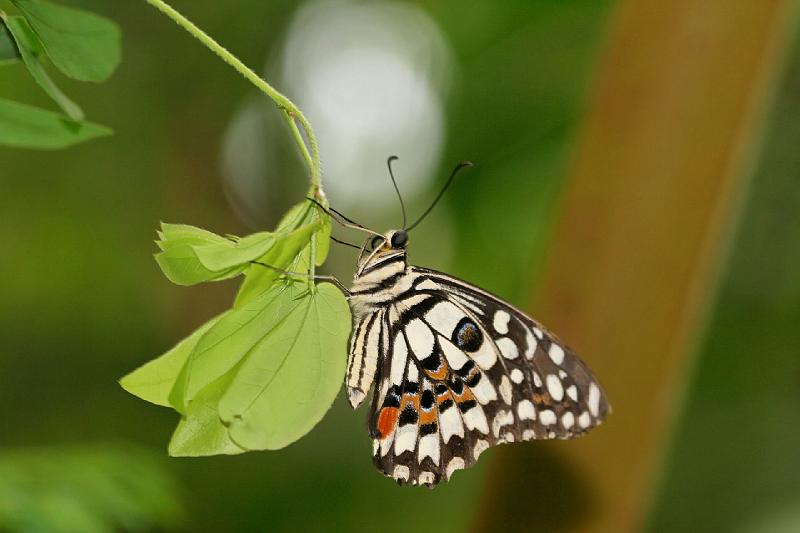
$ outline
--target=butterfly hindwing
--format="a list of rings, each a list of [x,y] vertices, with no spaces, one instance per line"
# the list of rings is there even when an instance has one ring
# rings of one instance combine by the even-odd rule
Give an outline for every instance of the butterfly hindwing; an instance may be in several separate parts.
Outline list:
[[[601,422],[608,408],[604,395],[585,365],[553,336],[524,314],[493,296],[454,278],[431,271],[413,268],[414,287],[395,301],[378,318],[366,317],[366,327],[380,332],[382,355],[376,369],[376,382],[369,422],[376,467],[399,482],[433,486],[443,478],[447,479],[457,470],[471,466],[483,451],[496,444],[524,440],[575,437]]]

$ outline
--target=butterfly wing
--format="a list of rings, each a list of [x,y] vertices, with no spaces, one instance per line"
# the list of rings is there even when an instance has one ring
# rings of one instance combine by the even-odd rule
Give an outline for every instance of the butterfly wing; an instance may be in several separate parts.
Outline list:
[[[378,468],[401,483],[432,485],[475,463],[484,450],[500,443],[539,439],[576,437],[602,422],[609,410],[605,394],[584,363],[555,337],[523,313],[494,296],[455,278],[425,269],[413,268],[413,288],[393,302],[386,313],[386,337],[385,355],[378,367],[370,423],[375,463]]]

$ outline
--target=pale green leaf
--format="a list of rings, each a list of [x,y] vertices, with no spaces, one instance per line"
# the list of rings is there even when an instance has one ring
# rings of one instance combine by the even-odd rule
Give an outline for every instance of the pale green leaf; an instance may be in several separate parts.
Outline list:
[[[308,246],[312,236],[320,227],[321,221],[313,224],[305,224],[296,230],[289,233],[280,235],[268,252],[258,259],[258,262],[275,268],[270,268],[257,264],[249,265],[246,271],[246,277],[239,290],[234,307],[240,307],[272,287],[274,283],[282,274],[281,270],[290,271],[295,267],[295,260]],[[303,276],[304,272],[297,272]]]
[[[263,256],[276,242],[275,234],[268,232],[259,232],[240,239],[235,242],[230,240],[222,243],[198,245],[193,246],[195,253],[202,264],[211,271],[218,271],[247,264]]]
[[[188,413],[191,402],[199,392],[235,367],[284,317],[301,303],[298,299],[306,289],[301,284],[277,284],[264,294],[252,300],[246,305],[229,311],[200,338],[186,363],[183,367],[172,391],[169,396],[169,403],[181,413]]]
[[[61,108],[70,118],[81,121],[84,117],[83,112],[79,106],[65,95],[48,75],[41,63],[41,59],[44,55],[44,50],[41,43],[24,18],[17,16],[8,18],[7,25],[15,41],[24,63],[33,78],[40,86]]]
[[[78,80],[98,82],[106,80],[113,72],[119,63],[121,55],[121,33],[117,25],[108,19],[89,12],[63,6],[40,0],[11,0],[20,10],[42,42],[47,53],[53,64],[66,75]]]
[[[229,239],[218,235],[204,229],[189,225],[183,224],[162,223],[158,233],[160,238],[159,245],[162,250],[172,244],[177,243],[197,245],[205,244],[229,242]]]
[[[55,149],[66,147],[99,137],[106,136],[112,133],[110,129],[92,123],[73,120],[65,116],[35,107],[3,99],[0,99],[0,145],[22,148]]]
[[[257,344],[251,349],[219,403],[218,414],[228,427],[232,440],[241,447],[252,450],[279,449],[299,439],[313,428],[330,408],[341,386],[345,370],[347,340],[350,329],[350,316],[348,304],[340,291],[331,284],[322,283],[312,292]]]
[[[201,262],[195,251],[195,247],[217,245],[226,246],[234,243],[230,240],[202,229],[187,225],[162,223],[157,244],[162,251],[155,254],[155,258],[166,277],[174,283],[181,285],[190,285],[210,281],[217,281],[231,278],[241,274],[247,265],[215,271],[208,268]]]
[[[243,453],[247,451],[234,443],[230,438],[227,429],[220,419],[217,413],[217,405],[222,395],[229,385],[232,377],[232,372],[221,377],[204,388],[194,399],[190,405],[186,414],[179,423],[170,441],[168,451],[169,455],[177,457],[192,457],[216,455],[233,455]]]
[[[3,20],[0,20],[0,66],[17,62],[20,58],[19,52],[12,37]]]
[[[158,405],[169,407],[169,394],[173,387],[181,370],[203,335],[225,315],[223,314],[210,320],[161,356],[145,364],[127,375],[120,380],[120,385],[128,392],[145,400]]]
[[[177,244],[164,251],[155,254],[155,258],[164,275],[172,282],[179,285],[192,285],[204,282],[225,280],[237,276],[243,272],[245,266],[233,268],[218,272],[212,271],[204,267],[198,258],[192,246],[187,244]]]

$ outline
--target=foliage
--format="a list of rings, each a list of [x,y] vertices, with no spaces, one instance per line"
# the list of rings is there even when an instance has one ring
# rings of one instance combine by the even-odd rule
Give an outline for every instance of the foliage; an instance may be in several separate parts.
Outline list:
[[[348,305],[340,291],[330,284],[317,285],[304,274],[285,277],[281,271],[310,272],[325,260],[331,219],[310,201],[293,207],[273,232],[261,232],[243,238],[219,236],[192,226],[162,224],[156,258],[165,275],[175,283],[187,285],[245,275],[233,308],[210,320],[172,349],[120,380],[127,391],[155,404],[172,407],[183,416],[169,446],[170,455],[187,456],[240,453],[250,450],[279,449],[302,437],[321,419],[337,395],[344,372],[346,342],[350,325]]]
[[[261,232],[240,238],[233,236],[223,237],[189,225],[161,224],[156,260],[167,278],[181,286],[245,276],[232,309],[212,319],[165,354],[121,379],[121,385],[129,392],[153,403],[172,407],[183,416],[168,449],[172,456],[236,454],[251,450],[279,449],[297,440],[313,428],[331,406],[339,390],[345,370],[346,344],[350,326],[349,306],[340,291],[330,284],[314,284],[315,267],[323,263],[328,254],[331,222],[321,184],[319,156],[313,131],[299,109],[185,17],[160,0],[147,0],[247,78],[278,105],[291,128],[298,147],[307,164],[311,182],[309,194],[315,201],[305,201],[291,208],[273,232]],[[308,145],[296,126],[298,121],[304,130]]]
[[[111,133],[109,129],[85,121],[82,109],[61,90],[45,69],[45,64],[49,62],[64,75],[80,81],[98,82],[105,81],[114,71],[120,60],[120,31],[114,23],[103,17],[84,11],[40,0],[11,0],[21,15],[8,15],[0,10],[0,65],[8,65],[21,61],[41,89],[59,106],[64,115],[0,98],[0,144],[8,146],[45,149],[62,148]]]

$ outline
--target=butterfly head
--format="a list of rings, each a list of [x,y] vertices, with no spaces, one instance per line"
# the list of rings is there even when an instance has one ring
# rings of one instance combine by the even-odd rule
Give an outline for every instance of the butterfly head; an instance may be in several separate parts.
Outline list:
[[[374,234],[369,236],[362,247],[358,262],[358,273],[361,273],[373,266],[390,260],[400,262],[405,262],[406,248],[408,241],[408,234],[406,230],[400,229],[390,230],[383,234]]]

